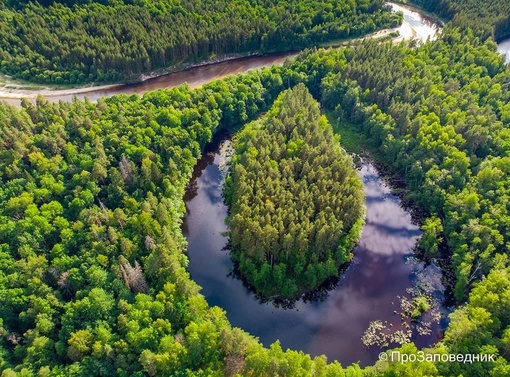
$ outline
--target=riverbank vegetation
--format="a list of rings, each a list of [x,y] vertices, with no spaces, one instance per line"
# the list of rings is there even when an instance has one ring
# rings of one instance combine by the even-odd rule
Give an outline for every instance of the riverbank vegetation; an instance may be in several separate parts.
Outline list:
[[[473,33],[448,26],[439,40],[416,47],[365,42],[363,48],[305,51],[289,64],[216,81],[194,92],[185,87],[131,96],[118,96],[93,103],[79,101],[55,104],[39,99],[34,106],[25,101],[21,110],[0,104],[0,370],[3,376],[137,376],[148,375],[205,376],[240,375],[255,376],[377,376],[503,376],[509,374],[510,289],[508,260],[510,240],[509,218],[510,74],[492,40],[481,40]],[[221,309],[209,307],[186,271],[185,241],[180,230],[184,189],[202,148],[219,126],[235,128],[255,119],[261,111],[266,111],[283,90],[303,82],[324,108],[362,133],[367,147],[377,152],[385,166],[407,180],[408,198],[427,213],[421,242],[429,257],[439,259],[459,306],[452,314],[443,341],[424,351],[425,362],[403,363],[382,361],[362,370],[357,364],[347,368],[295,351],[283,351],[277,342],[267,349],[243,331],[231,327]],[[430,362],[447,353],[494,355],[494,362]],[[416,354],[417,348],[411,343],[400,348],[401,353]]]
[[[261,297],[296,299],[303,293],[315,289],[328,278],[338,276],[339,267],[351,259],[351,250],[359,239],[364,217],[363,186],[351,159],[340,147],[326,118],[320,115],[319,106],[302,83],[282,93],[264,118],[246,127],[236,138],[234,145],[236,152],[232,161],[231,174],[226,183],[227,201],[230,206],[230,239],[233,249],[231,253],[242,275]]]
[[[397,26],[402,22],[401,14],[393,14],[389,6],[383,6],[383,0],[329,1],[313,1],[309,0],[272,2],[239,0],[231,1],[138,1],[109,0],[97,1],[4,1],[0,2],[0,71],[15,78],[40,83],[63,84],[79,84],[93,82],[137,81],[143,73],[147,74],[158,69],[182,67],[184,63],[197,63],[231,54],[248,54],[295,50],[330,40],[357,37],[379,29]]]

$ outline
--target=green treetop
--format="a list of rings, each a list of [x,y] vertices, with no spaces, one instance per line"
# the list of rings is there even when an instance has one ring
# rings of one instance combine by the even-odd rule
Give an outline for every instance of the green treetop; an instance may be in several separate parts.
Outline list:
[[[234,259],[238,262],[240,271],[260,295],[294,298],[305,292],[316,288],[329,277],[337,276],[339,266],[350,260],[352,248],[359,238],[364,214],[362,182],[354,169],[352,160],[340,147],[325,117],[320,115],[319,107],[303,84],[281,94],[268,114],[261,120],[247,127],[237,138],[235,143],[236,153],[226,191],[231,207],[230,225]]]

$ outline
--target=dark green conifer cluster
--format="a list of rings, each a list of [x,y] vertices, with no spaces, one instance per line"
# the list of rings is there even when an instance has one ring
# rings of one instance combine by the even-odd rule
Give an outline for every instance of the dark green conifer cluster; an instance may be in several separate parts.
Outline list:
[[[352,160],[340,147],[327,120],[320,114],[319,107],[304,85],[300,85],[281,94],[268,114],[261,120],[246,128],[238,137],[232,169],[232,176],[227,188],[231,209],[230,221],[233,256],[239,263],[240,271],[261,295],[294,298],[303,292],[314,289],[327,278],[338,275],[338,267],[351,259],[351,250],[359,238],[364,214],[362,182],[353,166]]]
[[[16,78],[40,83],[71,84],[91,82],[134,81],[139,79],[140,75],[161,68],[179,69],[185,63],[196,63],[230,54],[251,54],[299,49],[333,39],[355,37],[383,28],[397,26],[401,21],[401,15],[394,14],[379,0],[334,1],[312,0],[249,1],[245,0],[226,1],[210,0],[199,1],[187,0],[112,0],[10,1],[0,1],[0,71]]]

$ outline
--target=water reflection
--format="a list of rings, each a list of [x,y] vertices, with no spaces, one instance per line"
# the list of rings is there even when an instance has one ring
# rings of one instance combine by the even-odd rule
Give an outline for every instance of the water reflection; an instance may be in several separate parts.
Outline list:
[[[409,39],[416,38],[423,42],[427,41],[429,39],[434,41],[437,37],[438,26],[432,19],[410,8],[403,5],[393,3],[389,3],[395,12],[399,11],[404,13],[404,22],[398,30],[403,39]]]
[[[498,51],[505,56],[505,60],[507,64],[510,64],[510,38],[500,42],[498,45]]]
[[[401,208],[398,198],[391,194],[389,188],[379,177],[374,167],[365,163],[360,172],[364,182],[367,208],[367,218],[361,241],[355,250],[355,258],[340,279],[332,282],[334,290],[321,292],[323,301],[299,300],[292,309],[284,309],[269,303],[261,303],[240,280],[231,276],[232,263],[225,247],[229,240],[223,235],[227,230],[224,220],[227,214],[227,208],[220,199],[223,173],[220,168],[224,158],[218,154],[208,153],[196,172],[191,196],[187,197],[187,209],[184,232],[188,240],[189,270],[193,279],[204,288],[202,292],[210,305],[216,305],[225,309],[231,324],[244,329],[260,339],[267,346],[279,338],[284,349],[289,348],[302,350],[313,355],[326,354],[330,360],[335,359],[344,364],[360,361],[364,365],[373,363],[381,349],[375,347],[366,348],[360,339],[372,320],[380,320],[394,323],[394,329],[402,327],[399,316],[393,312],[400,309],[398,296],[408,295],[407,289],[415,286],[416,275],[412,272],[424,269],[419,262],[407,261],[420,234],[418,226],[412,223],[411,216]],[[422,336],[413,335],[413,339],[419,346],[426,346],[438,340],[444,326],[434,325],[430,335]],[[439,278],[435,284],[440,296],[442,288]],[[421,273],[428,275],[429,268]]]

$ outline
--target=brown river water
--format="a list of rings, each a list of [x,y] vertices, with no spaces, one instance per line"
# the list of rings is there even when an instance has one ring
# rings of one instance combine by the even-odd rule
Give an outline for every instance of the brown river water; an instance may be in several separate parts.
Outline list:
[[[20,106],[20,98],[27,98],[34,101],[37,95],[42,95],[52,102],[64,101],[70,101],[75,97],[82,100],[86,97],[93,101],[103,97],[107,97],[119,94],[135,94],[142,95],[147,92],[158,89],[169,89],[187,83],[193,88],[197,88],[209,82],[220,79],[232,74],[242,73],[252,69],[281,65],[288,58],[296,55],[296,52],[286,52],[271,55],[257,56],[228,60],[223,62],[203,65],[149,79],[142,82],[130,84],[110,85],[95,88],[91,87],[65,90],[54,90],[48,89],[36,90],[9,88],[0,88],[0,98],[16,106]],[[429,38],[434,38],[438,30],[437,25],[430,19],[405,6],[390,3],[395,11],[400,11],[404,13],[404,22],[399,28],[376,32],[374,36],[381,36],[395,30],[399,30],[400,36],[397,40],[415,38],[425,41]]]
[[[279,339],[284,349],[289,348],[305,351],[313,356],[323,354],[346,365],[358,361],[363,365],[372,364],[381,350],[378,345],[366,346],[361,339],[373,321],[378,321],[380,331],[389,335],[399,332],[404,333],[420,347],[428,346],[439,340],[446,325],[446,309],[442,306],[443,298],[440,269],[432,265],[427,266],[415,259],[413,250],[421,233],[409,214],[372,165],[364,163],[359,171],[364,183],[367,211],[366,223],[361,241],[354,251],[355,258],[338,280],[309,300],[300,300],[291,308],[282,308],[269,303],[263,303],[231,272],[233,267],[226,246],[229,240],[223,234],[228,230],[224,222],[228,209],[223,203],[221,187],[225,172],[225,150],[219,147],[226,142],[224,138],[212,143],[197,166],[185,198],[187,209],[183,230],[188,240],[189,270],[194,280],[203,287],[202,292],[210,305],[218,305],[224,309],[233,326],[240,327],[258,337],[266,346]],[[91,101],[118,94],[142,94],[152,90],[175,87],[187,82],[192,89],[214,80],[253,69],[281,64],[295,52],[244,58],[200,66],[150,79],[134,84],[64,90],[46,90],[0,89],[0,98],[19,107],[21,97],[33,100],[40,93],[52,101],[69,101],[76,96],[79,100],[88,97]],[[435,36],[439,29],[431,20],[404,6],[392,4],[393,9],[404,12],[404,24],[398,29],[402,38],[418,38],[424,41]],[[402,319],[400,314],[416,293],[416,286],[428,286],[426,294],[433,304],[432,310],[426,313],[419,324],[411,324],[406,316]],[[501,42],[497,49],[510,60],[510,39]],[[374,341],[395,346],[391,338]],[[391,31],[376,32],[379,37]]]

